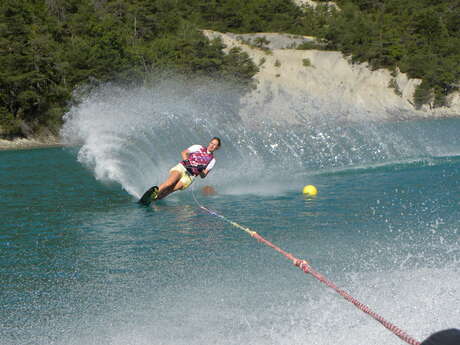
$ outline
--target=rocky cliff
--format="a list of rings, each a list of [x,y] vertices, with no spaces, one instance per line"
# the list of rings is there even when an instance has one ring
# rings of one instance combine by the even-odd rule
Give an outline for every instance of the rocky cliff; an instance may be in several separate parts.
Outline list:
[[[238,35],[205,30],[204,34],[210,39],[220,37],[228,49],[237,46],[243,49],[259,67],[260,71],[255,75],[257,87],[242,99],[243,108],[242,115],[249,120],[262,117],[292,122],[304,120],[319,113],[350,120],[360,120],[368,118],[395,119],[402,119],[418,117],[460,116],[460,96],[458,92],[449,96],[450,107],[432,109],[428,104],[421,109],[415,109],[413,102],[414,90],[421,81],[417,79],[409,79],[405,74],[382,69],[372,71],[367,64],[353,64],[339,52],[316,50],[299,50],[293,48],[305,42],[315,41],[313,37],[297,36],[287,34],[265,33]]]

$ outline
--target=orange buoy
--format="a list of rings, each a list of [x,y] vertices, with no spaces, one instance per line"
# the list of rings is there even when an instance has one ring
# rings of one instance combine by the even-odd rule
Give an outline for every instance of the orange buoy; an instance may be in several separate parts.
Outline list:
[[[216,195],[217,193],[215,189],[211,186],[207,185],[207,186],[202,187],[201,192],[203,195],[208,196]]]

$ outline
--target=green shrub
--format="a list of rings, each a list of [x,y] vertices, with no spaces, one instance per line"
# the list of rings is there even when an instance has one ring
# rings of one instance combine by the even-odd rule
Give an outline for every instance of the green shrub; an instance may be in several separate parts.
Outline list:
[[[402,93],[400,89],[396,79],[395,78],[391,78],[389,82],[388,87],[392,88],[394,90],[395,94],[401,97],[402,95]]]
[[[5,107],[0,107],[0,137],[8,138],[16,136],[22,136],[22,132],[20,126],[20,121],[15,118],[14,117]]]
[[[324,45],[319,44],[315,42],[310,41],[299,44],[295,48],[295,49],[300,50],[305,50],[320,49],[324,49]]]
[[[422,105],[427,104],[433,101],[434,97],[434,93],[432,88],[427,82],[423,81],[420,85],[418,85],[414,93],[414,98],[415,108],[420,109]]]
[[[312,67],[312,64],[309,58],[304,58],[302,61],[303,66],[308,67]]]
[[[265,46],[267,45],[271,42],[264,37],[257,37],[255,38],[254,39],[254,44],[257,48],[262,49],[264,48],[269,49]]]

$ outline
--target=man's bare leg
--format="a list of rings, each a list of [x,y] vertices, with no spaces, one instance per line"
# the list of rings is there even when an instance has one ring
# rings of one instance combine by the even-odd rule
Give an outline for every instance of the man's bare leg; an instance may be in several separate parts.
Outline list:
[[[172,171],[166,181],[159,186],[158,196],[157,199],[161,199],[165,197],[171,193],[177,190],[175,187],[179,182],[181,175],[180,173],[176,171]]]

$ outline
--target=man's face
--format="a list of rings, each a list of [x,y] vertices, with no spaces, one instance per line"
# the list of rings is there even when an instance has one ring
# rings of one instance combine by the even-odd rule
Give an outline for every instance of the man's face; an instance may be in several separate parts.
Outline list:
[[[208,151],[212,153],[213,152],[219,148],[219,144],[218,140],[214,139],[208,144],[207,149]]]

